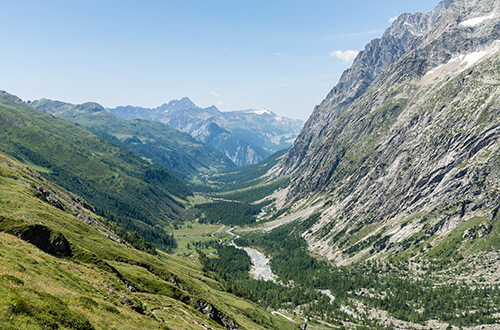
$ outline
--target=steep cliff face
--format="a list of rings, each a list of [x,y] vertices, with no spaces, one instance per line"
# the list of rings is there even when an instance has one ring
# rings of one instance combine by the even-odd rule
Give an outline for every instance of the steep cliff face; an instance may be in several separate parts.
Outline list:
[[[289,172],[297,168],[320,141],[323,136],[333,129],[331,125],[335,122],[336,118],[342,114],[352,102],[364,94],[376,77],[397,61],[409,50],[415,39],[425,34],[453,1],[447,0],[441,2],[432,12],[427,13],[405,14],[401,15],[383,35],[382,38],[372,40],[356,58],[351,67],[343,73],[338,83],[315,110],[299,135],[286,158],[284,164],[284,171]]]
[[[457,231],[478,231],[481,227],[482,239],[496,229],[500,190],[500,2],[491,0],[456,1],[452,4],[443,1],[431,14],[402,15],[379,41],[371,42],[338,84],[316,110],[283,163],[283,172],[292,174],[292,179],[286,199],[290,206],[313,195],[322,197],[325,203],[319,221],[304,235],[314,249],[331,258],[344,261],[379,252],[400,252],[427,244],[424,252],[437,253],[444,236]],[[373,45],[386,42],[383,51],[375,52]],[[372,70],[363,71],[361,64],[372,65]],[[390,40],[390,35],[409,36],[407,40],[403,37]],[[370,53],[374,61],[365,60]],[[356,70],[360,73],[348,79]]]

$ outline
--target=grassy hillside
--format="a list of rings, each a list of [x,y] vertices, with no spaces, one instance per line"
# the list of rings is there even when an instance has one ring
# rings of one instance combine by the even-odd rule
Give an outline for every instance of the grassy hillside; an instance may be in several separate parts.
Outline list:
[[[136,231],[158,246],[167,248],[172,244],[172,240],[162,228],[172,219],[177,218],[183,209],[183,201],[190,193],[186,186],[170,173],[152,166],[147,162],[135,156],[128,151],[72,124],[55,118],[29,106],[13,96],[3,93],[0,97],[0,150],[26,163],[34,166],[47,178],[87,199],[96,209],[99,214],[106,216],[128,230]]]
[[[235,297],[220,290],[220,285],[203,274],[197,260],[173,257],[161,252],[155,256],[135,250],[123,242],[102,223],[106,221],[90,211],[91,207],[81,198],[51,183],[25,165],[5,155],[0,152],[0,328],[8,330],[29,329],[77,329],[81,330],[106,329],[290,329],[297,328],[282,318],[276,317],[252,303]]]
[[[230,159],[218,151],[196,140],[188,134],[178,131],[163,123],[139,119],[131,120],[124,119],[107,112],[96,104],[97,109],[85,108],[85,104],[76,106],[71,104],[44,99],[31,103],[31,105],[64,120],[70,121],[114,143],[122,146],[139,156],[149,161],[156,166],[168,170],[185,179],[192,179],[209,171],[218,170],[224,170],[235,166]]]

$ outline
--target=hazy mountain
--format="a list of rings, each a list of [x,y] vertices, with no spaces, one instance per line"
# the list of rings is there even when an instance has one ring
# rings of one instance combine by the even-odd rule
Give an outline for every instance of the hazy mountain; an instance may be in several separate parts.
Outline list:
[[[494,239],[499,226],[498,216],[500,180],[499,146],[500,126],[500,40],[500,2],[491,0],[443,2],[430,14],[401,15],[381,38],[371,42],[343,75],[339,83],[316,109],[283,162],[282,172],[292,175],[286,199],[289,205],[301,205],[313,195],[322,200],[321,216],[305,236],[314,250],[336,261],[351,260],[375,253],[401,253],[407,251],[437,255],[453,252],[453,256],[470,253],[470,246]],[[450,247],[446,236],[463,238],[456,246]]]
[[[154,165],[173,172],[182,178],[193,179],[209,171],[222,170],[233,167],[233,162],[220,152],[196,140],[188,134],[180,132],[165,124],[149,120],[135,119],[127,120],[116,116],[104,110],[102,106],[95,103],[88,103],[77,105],[45,99],[41,99],[30,103],[30,105],[54,116],[74,123],[98,135],[126,148],[135,154],[148,160]]]
[[[195,138],[222,152],[239,166],[257,163],[277,151],[290,147],[303,125],[302,121],[279,116],[268,110],[263,109],[226,112],[222,112],[214,106],[203,108],[196,106],[188,97],[180,100],[174,100],[153,109],[129,106],[118,107],[113,109],[107,109],[112,113],[126,119],[136,118],[159,121],[167,124],[181,131],[186,132]]]
[[[152,242],[167,248],[174,243],[172,239],[162,228],[171,224],[173,219],[178,219],[184,208],[183,202],[191,193],[184,183],[168,172],[153,166],[146,161],[134,155],[127,150],[70,123],[53,117],[24,103],[20,99],[5,92],[0,92],[0,150],[13,157],[35,167],[47,178],[88,200],[96,209],[99,214],[105,215],[127,230],[136,231]],[[76,107],[86,112],[97,112],[103,109],[98,104],[87,103]],[[69,106],[61,103],[63,108]]]

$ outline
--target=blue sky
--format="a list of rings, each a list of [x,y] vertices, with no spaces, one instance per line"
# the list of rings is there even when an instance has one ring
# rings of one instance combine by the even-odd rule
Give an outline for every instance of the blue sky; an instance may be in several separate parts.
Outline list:
[[[94,101],[108,107],[128,104],[151,107],[186,96],[201,106],[217,105],[221,110],[235,110],[265,107],[283,116],[306,119],[337,82],[342,72],[350,65],[347,50],[362,50],[371,39],[382,36],[391,18],[405,12],[429,12],[439,0],[404,1],[392,0],[365,1],[297,0],[188,0],[96,1],[48,0],[44,1],[0,0],[0,34],[2,46],[0,53],[0,88],[27,100],[45,97],[75,103]]]

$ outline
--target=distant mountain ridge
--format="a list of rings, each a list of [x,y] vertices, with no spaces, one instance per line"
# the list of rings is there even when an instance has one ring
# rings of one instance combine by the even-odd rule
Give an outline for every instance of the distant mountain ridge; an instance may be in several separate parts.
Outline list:
[[[76,105],[68,103],[46,99],[41,99],[29,103],[30,105],[54,116],[74,123],[112,142],[122,146],[139,156],[149,160],[155,166],[171,171],[182,178],[191,180],[207,172],[215,170],[222,170],[234,167],[234,163],[220,152],[195,139],[188,134],[179,131],[165,124],[149,120],[137,119],[127,120],[107,112],[101,105],[92,102]]]
[[[223,112],[214,106],[203,108],[196,106],[188,97],[177,100],[173,100],[154,109],[130,106],[122,106],[107,110],[113,114],[128,119],[136,118],[163,122],[181,131],[186,132],[198,140],[203,142],[222,152],[237,165],[241,166],[258,163],[273,153],[290,147],[303,125],[303,121],[279,116],[266,109]]]
[[[67,121],[58,119],[31,106],[16,97],[5,92],[0,92],[0,151],[32,166],[48,179],[82,197],[92,204],[98,213],[107,217],[126,230],[135,231],[159,247],[168,248],[175,243],[170,235],[161,229],[172,224],[174,220],[179,219],[185,208],[185,200],[193,194],[186,185],[168,171],[156,167],[127,150]],[[80,112],[94,112],[103,108],[94,103],[87,103],[78,107]],[[58,102],[59,109],[68,108],[67,104]]]

